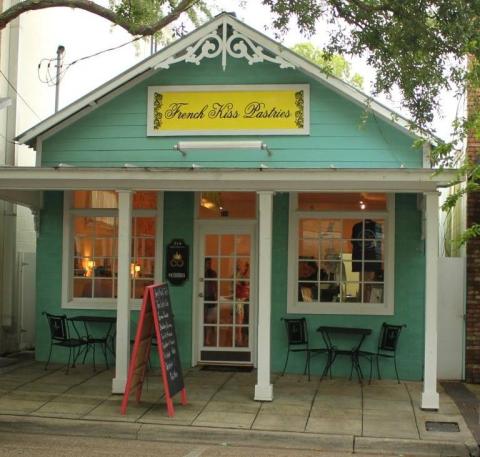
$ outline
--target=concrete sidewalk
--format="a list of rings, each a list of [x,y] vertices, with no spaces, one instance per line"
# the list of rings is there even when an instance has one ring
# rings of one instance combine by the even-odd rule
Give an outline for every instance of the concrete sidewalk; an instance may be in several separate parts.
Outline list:
[[[333,451],[392,453],[400,455],[429,455],[458,456],[477,455],[478,447],[456,404],[440,387],[441,407],[439,412],[426,412],[419,409],[422,383],[408,382],[378,381],[363,386],[354,381],[339,379],[321,381],[317,377],[308,382],[303,375],[273,376],[275,398],[273,402],[256,402],[252,400],[256,374],[203,371],[194,368],[185,372],[188,406],[181,406],[177,400],[175,417],[169,418],[162,398],[163,390],[159,374],[151,372],[145,385],[141,403],[130,402],[126,416],[120,414],[121,396],[111,394],[112,371],[100,370],[93,372],[91,367],[80,366],[65,374],[62,367],[52,367],[45,371],[42,364],[31,362],[0,369],[0,431],[23,431],[27,433],[56,433],[70,435],[100,436],[149,440],[184,441],[193,440],[206,443],[253,444],[278,448],[305,449]],[[459,432],[435,432],[426,430],[426,421],[458,423]]]

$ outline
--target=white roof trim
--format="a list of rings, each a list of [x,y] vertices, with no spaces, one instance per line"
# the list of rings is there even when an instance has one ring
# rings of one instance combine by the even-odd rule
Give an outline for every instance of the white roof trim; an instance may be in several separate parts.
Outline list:
[[[297,191],[331,191],[431,192],[450,183],[456,176],[457,171],[447,171],[437,174],[425,169],[284,169],[207,169],[195,168],[191,169],[179,168],[166,169],[135,167],[113,168],[83,168],[71,167],[49,168],[23,167],[0,167],[0,189],[19,190],[125,189],[130,190],[195,191],[219,191],[227,188],[232,191],[259,191],[263,190],[292,192]]]
[[[261,33],[241,22],[227,13],[222,13],[211,21],[170,45],[104,84],[85,96],[21,134],[15,139],[21,144],[30,143],[39,135],[43,135],[57,125],[56,132],[64,127],[59,125],[72,116],[84,110],[84,115],[103,104],[101,99],[112,92],[119,89],[127,83],[130,88],[133,80],[143,74],[158,68],[169,59],[197,42],[214,31],[221,25],[228,24],[244,35],[270,52],[278,56],[327,86],[361,106],[369,106],[371,111],[412,137],[425,139],[433,143],[442,141],[427,132],[414,133],[409,129],[410,121],[349,84],[333,76],[328,76],[317,66]]]

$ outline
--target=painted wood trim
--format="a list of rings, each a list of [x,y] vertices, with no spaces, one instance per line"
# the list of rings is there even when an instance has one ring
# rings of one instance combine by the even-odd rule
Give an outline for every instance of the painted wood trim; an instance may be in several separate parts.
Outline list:
[[[138,190],[221,191],[228,187],[229,191],[244,191],[248,188],[252,191],[268,190],[283,191],[370,191],[393,192],[430,192],[441,186],[447,186],[458,173],[454,170],[448,170],[438,174],[432,174],[431,170],[423,169],[265,169],[221,169],[181,168],[163,169],[138,167],[134,168],[84,168],[68,167],[62,168],[0,167],[0,189],[23,190],[87,190],[91,189],[108,190],[121,187],[125,189]]]

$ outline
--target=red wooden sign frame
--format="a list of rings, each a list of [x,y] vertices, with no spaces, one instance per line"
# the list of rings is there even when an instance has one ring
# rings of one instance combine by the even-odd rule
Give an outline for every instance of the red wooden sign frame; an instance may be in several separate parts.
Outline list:
[[[175,413],[172,399],[169,387],[159,323],[155,304],[154,289],[159,285],[146,286],[144,295],[134,343],[133,350],[128,371],[128,376],[124,394],[121,406],[121,414],[125,416],[127,408],[130,394],[135,389],[135,396],[137,403],[140,401],[144,381],[152,344],[152,338],[155,334],[157,341],[158,352],[162,376],[168,417],[173,417]],[[184,386],[181,392],[181,404],[186,406],[187,402],[186,390]]]

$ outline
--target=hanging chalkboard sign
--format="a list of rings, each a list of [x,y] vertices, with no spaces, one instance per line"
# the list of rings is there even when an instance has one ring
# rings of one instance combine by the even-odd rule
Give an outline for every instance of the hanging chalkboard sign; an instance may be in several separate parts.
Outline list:
[[[136,390],[136,401],[140,400],[153,338],[156,337],[168,415],[174,417],[174,410],[172,397],[181,391],[181,402],[184,406],[187,402],[180,360],[173,316],[168,288],[167,284],[146,286],[129,368],[127,382],[121,408],[122,415],[126,413],[130,392]]]
[[[166,256],[166,275],[169,282],[174,285],[179,285],[188,279],[189,267],[189,248],[182,239],[174,239],[167,245]]]

